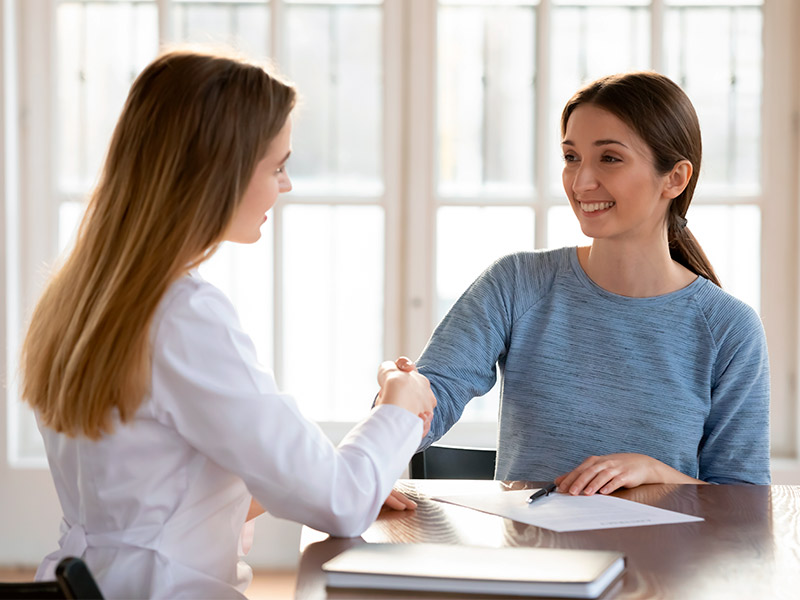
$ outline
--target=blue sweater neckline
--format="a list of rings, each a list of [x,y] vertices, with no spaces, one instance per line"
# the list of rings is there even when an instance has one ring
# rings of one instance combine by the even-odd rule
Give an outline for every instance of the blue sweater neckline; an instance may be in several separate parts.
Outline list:
[[[578,246],[568,248],[570,266],[578,279],[587,289],[604,298],[617,302],[644,304],[654,305],[682,299],[699,291],[707,282],[705,278],[699,275],[687,286],[678,290],[661,295],[648,297],[630,297],[611,292],[601,287],[588,276],[581,265],[578,258]]]

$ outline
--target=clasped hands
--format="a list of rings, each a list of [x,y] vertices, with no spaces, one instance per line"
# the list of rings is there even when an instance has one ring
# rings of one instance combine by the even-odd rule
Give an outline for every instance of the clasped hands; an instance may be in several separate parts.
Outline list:
[[[381,364],[378,374],[378,383],[382,387],[375,402],[376,405],[384,403],[398,405],[419,416],[423,421],[423,438],[428,434],[433,417],[433,412],[436,405],[436,399],[431,390],[429,381],[417,371],[415,363],[406,357],[400,357],[395,362],[386,361]],[[416,509],[416,503],[397,490],[393,490],[384,502],[384,506],[396,510]]]
[[[394,361],[385,361],[380,365],[378,373],[378,382],[381,388],[374,405],[385,404],[391,404],[402,407],[423,419],[423,438],[428,434],[433,417],[433,412],[436,405],[436,399],[431,390],[429,380],[419,373],[414,362],[406,357],[401,357]]]

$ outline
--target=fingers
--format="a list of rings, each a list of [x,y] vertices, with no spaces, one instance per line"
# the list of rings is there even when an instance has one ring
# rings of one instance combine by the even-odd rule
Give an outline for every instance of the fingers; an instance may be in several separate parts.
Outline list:
[[[614,491],[623,487],[626,487],[626,481],[621,477],[615,477],[598,490],[599,493],[604,494],[609,494]]]
[[[378,378],[378,383],[382,388],[386,379],[392,371],[397,371],[398,369],[395,363],[391,361],[383,361],[380,365],[378,371],[377,380]]]
[[[567,474],[561,476],[555,480],[561,491],[574,495],[592,495],[607,484],[618,475],[618,468],[605,459],[606,457],[592,457],[588,458],[575,469]]]
[[[575,495],[581,494],[590,495],[597,493],[608,494],[622,487],[633,487],[646,483],[654,483],[664,480],[659,475],[659,467],[664,464],[648,456],[634,453],[619,453],[602,456],[593,456],[588,458],[571,472],[560,476],[555,480],[560,491]]]
[[[431,389],[429,380],[417,370],[415,364],[406,358],[402,357],[396,362],[386,361],[381,363],[378,374],[378,381],[381,388],[375,402],[376,405],[385,403],[399,405],[425,420],[423,413],[433,412],[437,401]]]
[[[402,371],[407,372],[416,371],[416,364],[408,358],[404,356],[400,356],[395,362],[395,366]]]
[[[384,506],[393,510],[403,511],[406,510],[414,510],[417,506],[415,502],[400,492],[393,489],[384,502]]]
[[[433,418],[433,412],[425,411],[418,415],[423,421],[423,429],[422,438],[425,438],[428,434],[430,430],[431,425]]]
[[[416,364],[408,358],[404,356],[400,356],[396,361],[384,361],[380,364],[378,372],[378,383],[382,386],[390,373],[398,371],[409,373],[416,371]]]

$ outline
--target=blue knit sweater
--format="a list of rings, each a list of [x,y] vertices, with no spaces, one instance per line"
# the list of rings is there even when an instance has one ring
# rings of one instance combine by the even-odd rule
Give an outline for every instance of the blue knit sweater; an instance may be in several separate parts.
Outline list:
[[[702,277],[679,291],[651,298],[628,298],[605,291],[590,280],[581,267],[574,247],[555,250],[512,254],[497,261],[470,286],[439,325],[418,361],[419,370],[429,378],[438,402],[431,430],[422,448],[441,437],[460,417],[467,402],[493,388],[499,366],[502,382],[496,479],[549,480],[572,469],[589,456],[629,451],[649,455],[690,476],[714,483],[769,483],[769,369],[764,329],[754,310]]]

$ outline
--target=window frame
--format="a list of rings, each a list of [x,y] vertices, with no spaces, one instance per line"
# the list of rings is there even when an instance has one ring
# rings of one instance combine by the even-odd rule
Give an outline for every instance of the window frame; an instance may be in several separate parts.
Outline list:
[[[773,434],[773,475],[776,480],[800,480],[800,400],[797,387],[800,335],[798,312],[800,251],[795,239],[800,226],[797,203],[800,187],[796,173],[798,169],[798,129],[800,70],[799,52],[786,53],[786,49],[800,46],[791,29],[800,23],[800,8],[789,0],[763,0],[763,53],[761,193],[731,197],[706,195],[700,204],[757,205],[761,211],[761,313],[770,348],[771,376],[771,427]],[[429,58],[436,55],[436,2],[409,0],[407,9],[415,32],[414,44],[407,49],[408,71],[419,75],[413,86],[406,80],[407,104],[415,116],[414,127],[410,128],[407,163],[415,179],[409,181],[404,204],[414,224],[405,231],[405,255],[415,267],[406,272],[405,306],[409,316],[404,320],[406,348],[421,351],[435,325],[435,237],[436,210],[442,206],[487,206],[480,196],[456,199],[439,197],[436,187],[436,144],[435,140],[436,82],[435,62]],[[554,2],[540,0],[536,9],[536,96],[546,101],[536,103],[535,132],[546,131],[550,115],[549,23]],[[549,188],[546,164],[537,160],[534,197],[530,202],[513,199],[491,202],[491,206],[527,205],[534,208],[536,248],[547,247],[547,209],[560,205]],[[473,445],[494,445],[496,438],[496,423],[458,423],[447,435],[449,442]],[[651,67],[659,71],[664,65],[663,32],[667,7],[664,0],[651,0]],[[534,157],[550,154],[548,136],[537,134]],[[786,123],[793,123],[788,136]]]
[[[436,61],[437,2],[429,0],[384,0],[383,12],[384,89],[383,94],[384,195],[377,203],[385,210],[384,350],[387,358],[402,354],[417,357],[435,327],[436,285],[435,258],[436,212],[441,205],[458,205],[451,198],[443,203],[436,190]],[[800,7],[791,0],[765,0],[762,117],[762,190],[758,204],[762,211],[762,316],[769,341],[772,372],[772,422],[774,443],[773,471],[776,481],[800,480],[800,404],[796,377],[800,366],[800,316],[798,312],[800,251],[796,239],[800,226],[797,204],[800,193],[798,126],[800,100],[800,42],[793,32],[800,24]],[[19,188],[10,194],[5,176],[4,215],[14,215],[9,201],[19,208],[18,239],[5,238],[7,273],[2,281],[7,341],[18,334],[46,278],[41,265],[50,263],[56,251],[59,201],[53,175],[55,145],[48,140],[55,118],[52,98],[56,3],[52,0],[3,0],[17,10],[10,12],[18,26],[19,155]],[[549,23],[552,1],[540,0],[537,10],[537,96],[549,99]],[[274,349],[281,349],[281,202],[274,213]],[[448,435],[449,442],[491,446],[496,442],[496,423],[458,423]],[[547,235],[546,209],[555,204],[545,176],[536,176],[535,201],[524,204],[536,210],[535,237],[540,248]],[[652,60],[656,69],[662,60],[661,35],[665,1],[652,0]],[[279,65],[282,57],[282,2],[271,1],[270,10],[271,47]],[[169,0],[158,0],[160,40],[169,39]],[[548,102],[537,102],[534,126],[541,133],[550,118]],[[340,439],[352,422],[320,423],[333,439]],[[337,199],[292,195],[285,203],[336,203]],[[549,151],[547,136],[537,135],[535,156],[546,156]],[[13,388],[3,391],[8,426],[18,403],[5,401]],[[280,380],[281,352],[275,351],[274,366]],[[14,349],[6,342],[6,374]],[[14,462],[12,438],[7,438],[8,460]],[[749,202],[750,198],[725,199],[726,204]],[[14,464],[23,468],[32,466],[18,459]],[[480,198],[464,203],[480,205]]]

